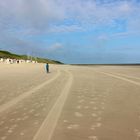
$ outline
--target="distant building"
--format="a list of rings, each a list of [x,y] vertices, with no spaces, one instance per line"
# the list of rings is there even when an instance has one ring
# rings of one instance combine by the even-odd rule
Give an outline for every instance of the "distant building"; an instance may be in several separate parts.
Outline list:
[[[15,59],[5,58],[7,59],[3,58],[0,58],[0,63],[13,64],[13,63],[17,64],[26,63],[37,63],[37,61],[26,60],[20,59]]]
[[[3,63],[4,61],[4,59],[2,58],[0,58],[0,63]]]

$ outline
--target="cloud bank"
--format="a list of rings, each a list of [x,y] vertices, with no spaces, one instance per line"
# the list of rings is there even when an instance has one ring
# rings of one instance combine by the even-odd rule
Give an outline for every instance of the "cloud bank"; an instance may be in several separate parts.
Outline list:
[[[31,50],[34,48],[38,53],[40,49],[40,54],[45,50],[51,51],[55,51],[59,49],[64,49],[64,44],[63,48],[57,40],[50,44],[46,50],[45,44],[40,41],[41,40],[37,41],[33,38],[40,38],[45,35],[49,36],[51,34],[57,34],[81,32],[81,33],[88,32],[101,32],[97,37],[97,41],[105,42],[105,40],[108,40],[108,36],[103,32],[107,32],[111,37],[122,36],[127,36],[133,32],[134,35],[140,28],[140,2],[137,0],[11,0],[0,0],[0,46],[8,49],[16,50],[20,50],[20,52],[26,52]]]
[[[11,0],[1,0],[0,5],[0,27],[4,29],[8,29],[13,28],[18,26],[20,30],[24,30],[24,29],[32,31],[35,30],[39,32],[40,31],[45,30],[47,33],[47,30],[54,32],[53,27],[56,28],[56,31],[71,31],[71,27],[72,28],[76,30],[78,30],[82,27],[93,26],[98,26],[104,24],[108,25],[114,23],[115,25],[115,20],[119,18],[119,19],[122,18],[131,22],[131,17],[132,19],[137,17],[137,20],[138,20],[136,13],[140,12],[140,7],[139,3],[133,0],[132,1],[120,0],[115,1],[113,0],[106,0],[106,2],[100,0],[94,1],[96,0],[85,0],[87,1],[79,0],[68,0],[70,1],[64,0]],[[71,25],[67,25],[70,19]],[[139,21],[136,21],[138,23]]]

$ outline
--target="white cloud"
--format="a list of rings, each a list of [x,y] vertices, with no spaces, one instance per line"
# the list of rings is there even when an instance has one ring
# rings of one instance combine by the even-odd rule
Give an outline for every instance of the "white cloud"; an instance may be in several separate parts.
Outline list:
[[[52,52],[61,51],[59,50],[63,49],[64,46],[60,43],[56,42],[58,43],[56,43],[50,46],[47,50],[48,52]]]
[[[24,39],[28,36],[33,36],[38,34],[51,33],[55,33],[81,31],[91,30],[97,27],[102,27],[100,26],[104,25],[108,27],[114,26],[116,24],[116,19],[122,19],[126,20],[127,25],[126,32],[130,32],[133,30],[137,31],[139,29],[140,21],[140,4],[136,3],[134,0],[126,1],[119,0],[115,1],[111,1],[109,0],[100,2],[101,0],[63,0],[7,0],[0,0],[0,29],[1,31],[0,36],[4,39],[4,35],[13,36],[19,39]],[[98,39],[104,39],[104,36],[102,36]],[[70,23],[68,24],[65,22],[69,22],[70,19]],[[7,38],[6,36],[5,41],[6,43]],[[14,43],[14,38],[13,41]]]
[[[104,35],[100,35],[96,38],[100,41],[105,40],[108,40],[109,39],[107,35],[103,34]]]
[[[59,60],[60,60],[60,58],[64,57],[65,53],[65,49],[66,49],[62,43],[57,42],[51,45],[46,48],[45,49],[43,53],[45,57],[52,59]]]
[[[85,31],[85,30],[82,26],[78,25],[62,25],[56,26],[56,25],[51,28],[49,29],[48,30],[49,33],[53,33],[58,32],[56,33],[64,32],[68,32],[81,31]]]
[[[70,18],[75,20],[83,25],[83,24],[97,26],[95,25],[103,24],[107,24],[111,23],[114,19],[122,17],[125,18],[130,18],[130,16],[136,12],[136,8],[140,13],[139,5],[138,5],[132,1],[117,1],[107,2],[104,4],[97,4],[98,1],[86,0],[87,1],[79,0],[68,0],[70,1],[64,0],[11,0],[7,0],[3,1],[1,0],[0,5],[0,20],[1,18],[3,24],[7,23],[8,24],[9,23],[14,25],[15,23],[20,26],[27,28],[32,28],[35,30],[49,30],[47,29],[51,26],[48,25],[53,23],[53,24],[61,22]],[[68,28],[65,28],[65,25],[61,25],[60,28],[63,26],[68,32]],[[59,27],[58,23],[55,26],[57,25]]]
[[[113,38],[117,38],[115,37],[120,38],[125,38],[129,36],[134,36],[135,34],[135,36],[140,34],[140,31],[135,31],[137,30],[131,31],[131,30],[127,32],[116,33],[110,36],[107,37],[111,39]]]

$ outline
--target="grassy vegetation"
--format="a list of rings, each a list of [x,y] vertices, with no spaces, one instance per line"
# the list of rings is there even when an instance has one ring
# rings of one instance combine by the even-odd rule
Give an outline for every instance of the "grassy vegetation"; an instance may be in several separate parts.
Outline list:
[[[19,55],[11,53],[7,51],[0,50],[0,58],[6,58],[17,59],[21,59],[25,60],[29,59],[35,61],[37,61],[39,63],[44,63],[59,64],[63,64],[61,62],[57,61],[44,58],[35,57],[24,55]]]

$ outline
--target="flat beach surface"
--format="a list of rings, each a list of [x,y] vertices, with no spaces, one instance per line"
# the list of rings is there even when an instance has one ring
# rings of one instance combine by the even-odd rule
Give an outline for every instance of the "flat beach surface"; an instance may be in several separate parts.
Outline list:
[[[59,65],[50,65],[50,73],[47,74],[45,70],[45,65],[41,64],[0,64],[0,140],[140,140],[140,66],[81,66]]]

